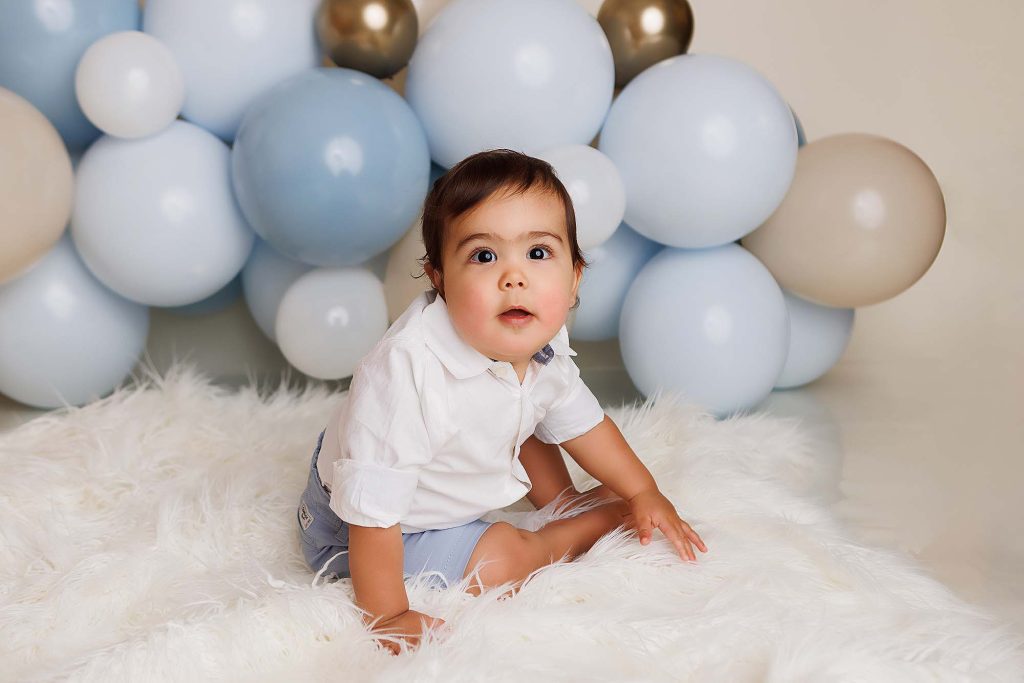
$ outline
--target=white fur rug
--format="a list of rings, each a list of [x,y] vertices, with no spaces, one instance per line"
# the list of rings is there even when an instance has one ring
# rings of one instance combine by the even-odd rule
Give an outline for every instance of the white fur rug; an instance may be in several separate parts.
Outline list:
[[[654,397],[642,406],[608,410],[666,493],[709,546],[696,565],[683,564],[660,532],[645,548],[627,531],[608,535],[577,561],[544,567],[510,600],[498,588],[475,598],[458,586],[440,592],[409,581],[411,607],[447,619],[448,630],[398,658],[376,645],[353,606],[350,580],[314,585],[299,550],[294,512],[318,433],[338,396],[322,385],[306,389],[219,388],[193,370],[180,367],[83,408],[49,413],[0,436],[0,678],[5,680],[512,681],[1010,681],[1024,677],[1020,638],[959,599],[901,555],[856,544],[813,492],[818,465],[814,446],[795,421],[756,414],[719,421],[673,396]],[[494,515],[536,529],[552,511],[523,512],[519,504]],[[576,483],[587,488],[595,483],[570,461]]]

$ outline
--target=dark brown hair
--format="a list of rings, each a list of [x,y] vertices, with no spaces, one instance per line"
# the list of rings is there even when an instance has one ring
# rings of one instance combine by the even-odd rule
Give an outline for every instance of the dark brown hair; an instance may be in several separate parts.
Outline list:
[[[568,241],[574,267],[588,265],[577,242],[575,212],[569,194],[549,163],[510,149],[495,149],[477,153],[463,159],[435,181],[424,202],[422,225],[422,235],[426,253],[418,262],[427,263],[443,274],[442,257],[446,228],[452,221],[475,207],[500,190],[513,194],[524,193],[532,188],[553,193],[560,199],[565,209],[565,219]]]

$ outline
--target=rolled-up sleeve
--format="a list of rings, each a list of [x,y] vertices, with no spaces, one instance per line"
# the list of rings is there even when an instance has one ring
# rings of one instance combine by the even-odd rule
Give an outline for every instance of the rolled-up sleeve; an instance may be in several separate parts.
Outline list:
[[[559,359],[565,364],[566,388],[561,398],[552,406],[548,408],[544,417],[536,426],[534,434],[540,441],[550,444],[560,444],[585,434],[603,421],[605,412],[597,399],[581,378],[578,367],[568,356]]]
[[[380,346],[362,361],[353,376],[348,395],[348,404],[339,426],[340,458],[334,463],[330,507],[343,521],[360,526],[389,527],[400,522],[409,512],[422,466],[429,462],[432,454],[424,413],[422,359],[415,349],[393,343]]]

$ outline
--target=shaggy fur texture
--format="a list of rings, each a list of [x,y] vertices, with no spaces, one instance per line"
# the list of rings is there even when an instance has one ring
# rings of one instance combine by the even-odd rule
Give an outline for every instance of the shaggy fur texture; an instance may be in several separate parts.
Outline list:
[[[350,580],[316,583],[300,557],[295,512],[317,435],[339,395],[324,386],[224,389],[185,365],[81,408],[51,412],[0,436],[0,677],[6,680],[511,681],[1018,681],[1024,671],[1019,638],[930,578],[906,556],[860,545],[837,522],[820,496],[822,467],[814,444],[794,421],[756,414],[719,421],[673,395],[655,396],[642,405],[607,410],[663,489],[709,546],[696,565],[683,563],[660,531],[646,548],[624,529],[607,535],[580,559],[540,569],[511,600],[500,587],[473,598],[460,586],[437,592],[412,579],[406,581],[412,608],[446,619],[448,629],[397,658],[375,644],[354,606]],[[518,504],[490,515],[535,529],[557,513]],[[576,485],[587,489],[597,483],[569,461]]]

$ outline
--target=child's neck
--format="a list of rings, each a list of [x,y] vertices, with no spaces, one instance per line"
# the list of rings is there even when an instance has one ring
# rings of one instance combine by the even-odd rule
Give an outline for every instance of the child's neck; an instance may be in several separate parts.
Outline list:
[[[520,385],[524,382],[526,373],[529,367],[530,358],[520,361],[509,361],[517,375]],[[496,359],[491,358],[490,360],[497,362]]]

